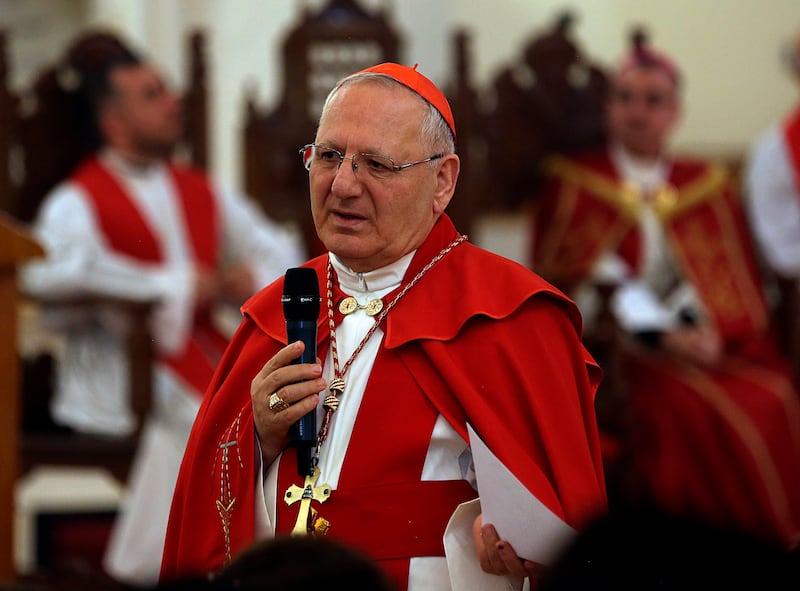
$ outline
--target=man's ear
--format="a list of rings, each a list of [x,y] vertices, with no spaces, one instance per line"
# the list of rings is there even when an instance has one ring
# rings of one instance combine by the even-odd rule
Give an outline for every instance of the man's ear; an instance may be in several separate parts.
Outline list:
[[[443,157],[443,160],[438,169],[436,179],[436,184],[433,203],[434,213],[439,214],[443,213],[448,205],[454,193],[460,170],[460,158],[455,154],[448,154]]]
[[[100,106],[97,118],[98,128],[106,143],[112,143],[112,138],[118,137],[122,128],[122,123],[117,109],[112,105],[108,105]]]

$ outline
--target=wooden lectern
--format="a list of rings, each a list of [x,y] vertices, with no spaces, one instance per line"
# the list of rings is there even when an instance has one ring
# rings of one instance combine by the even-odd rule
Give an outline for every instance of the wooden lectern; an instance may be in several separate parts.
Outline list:
[[[44,255],[43,249],[17,221],[5,214],[0,214],[0,403],[5,411],[0,414],[0,433],[4,439],[0,444],[0,583],[15,581],[16,575],[13,560],[14,526],[14,488],[18,473],[18,446],[21,422],[19,400],[20,377],[17,350],[17,320],[19,293],[17,282],[17,267],[28,259]]]

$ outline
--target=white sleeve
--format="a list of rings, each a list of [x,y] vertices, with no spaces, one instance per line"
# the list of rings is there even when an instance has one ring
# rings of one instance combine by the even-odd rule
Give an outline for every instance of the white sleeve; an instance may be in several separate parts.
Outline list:
[[[794,171],[778,127],[773,127],[760,140],[751,151],[748,161],[745,178],[745,197],[753,233],[763,255],[770,267],[779,272],[791,276],[800,276],[800,197]]]
[[[256,278],[258,289],[267,285],[286,272],[287,268],[299,266],[307,259],[299,234],[277,223],[266,216],[255,202],[245,196],[225,188],[217,188],[216,194],[220,196],[223,211],[225,243],[225,261],[243,261],[250,266]]]
[[[630,269],[623,259],[613,252],[603,254],[592,270],[592,281],[615,283],[617,286],[612,297],[611,306],[614,315],[624,330],[628,332],[635,332],[647,330],[665,330],[673,325],[673,316],[670,310],[666,307],[648,284],[643,280],[633,277]]]
[[[271,490],[277,489],[277,470],[269,470],[264,464],[263,457],[258,439],[258,435],[256,433],[256,446],[257,463],[259,467],[255,493],[254,530],[256,540],[265,539],[275,535],[275,530],[274,526],[277,508],[273,506],[268,508],[265,491],[265,487],[272,487]]]
[[[635,332],[653,330],[667,330],[675,326],[673,314],[660,300],[650,287],[643,280],[629,280],[620,285],[615,291],[612,298],[612,308],[615,316],[626,332]]]
[[[33,226],[33,233],[45,250],[45,258],[32,261],[22,269],[21,278],[24,289],[34,295],[60,297],[91,294],[118,296],[144,300],[161,297],[184,274],[183,270],[173,269],[161,264],[144,263],[116,253],[108,246],[80,189],[71,183],[60,186],[45,202]]]
[[[65,183],[56,188],[43,203],[33,227],[33,234],[46,251],[43,259],[34,259],[20,269],[20,284],[23,291],[37,297],[63,299],[89,295],[111,296],[142,301],[155,300],[161,303],[156,309],[157,322],[153,322],[155,340],[159,347],[168,350],[177,346],[180,339],[175,336],[184,332],[193,313],[193,281],[191,270],[186,267],[147,263],[116,253],[108,246],[82,190],[74,183]]]

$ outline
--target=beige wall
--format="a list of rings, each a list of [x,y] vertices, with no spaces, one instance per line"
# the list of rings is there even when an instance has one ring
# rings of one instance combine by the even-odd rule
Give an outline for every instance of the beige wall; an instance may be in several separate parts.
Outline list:
[[[590,56],[606,65],[614,64],[624,50],[628,31],[635,22],[649,25],[654,43],[669,50],[682,65],[687,77],[685,118],[675,141],[678,148],[705,153],[741,153],[762,128],[778,118],[794,104],[797,91],[777,59],[782,45],[800,29],[799,0],[492,0],[488,2],[466,2],[462,0],[363,0],[367,7],[385,6],[405,38],[405,61],[420,63],[420,68],[438,83],[447,83],[451,57],[450,34],[457,25],[467,27],[472,33],[475,82],[486,85],[504,62],[517,56],[521,45],[532,35],[550,24],[559,10],[569,7],[578,15],[574,34]],[[221,180],[237,186],[240,182],[239,141],[245,88],[254,88],[263,106],[271,106],[280,92],[280,46],[286,29],[294,25],[302,6],[318,7],[323,0],[53,0],[21,3],[14,0],[0,0],[0,11],[20,13],[19,5],[27,5],[27,23],[46,3],[49,22],[63,22],[60,32],[75,21],[76,4],[82,6],[84,22],[113,24],[154,57],[179,85],[184,80],[185,32],[195,25],[208,29],[210,74],[212,82],[212,166]],[[28,68],[43,55],[44,38],[32,43],[18,15],[11,23],[11,43],[37,47],[38,53],[26,62]],[[61,38],[53,36],[53,54],[60,49]],[[56,19],[60,5],[64,18]]]
[[[800,31],[800,4],[795,0],[550,0],[495,0],[490,4],[497,9],[486,11],[484,3],[465,3],[459,10],[459,19],[475,28],[477,38],[475,55],[481,62],[481,75],[486,77],[499,62],[515,52],[518,41],[549,22],[564,7],[571,7],[578,16],[574,32],[587,53],[607,65],[614,65],[626,49],[626,35],[633,25],[644,22],[650,30],[652,41],[669,52],[683,67],[687,83],[685,116],[675,141],[679,146],[703,152],[742,151],[757,132],[792,106],[798,93],[779,61],[780,47]]]

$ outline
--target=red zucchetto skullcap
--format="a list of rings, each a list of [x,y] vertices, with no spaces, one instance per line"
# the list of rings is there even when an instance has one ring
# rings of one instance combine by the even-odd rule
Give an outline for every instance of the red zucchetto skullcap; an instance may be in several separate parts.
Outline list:
[[[397,81],[415,92],[436,108],[446,121],[455,139],[456,136],[454,118],[449,104],[443,92],[430,80],[417,70],[418,64],[414,64],[413,68],[395,63],[387,62],[361,70],[358,74],[367,72],[383,74]]]
[[[665,73],[672,81],[676,86],[680,84],[681,78],[681,73],[675,61],[664,52],[656,50],[650,46],[647,36],[644,30],[636,28],[631,37],[632,48],[630,52],[623,60],[618,72],[622,73],[634,67],[649,67],[657,69]]]

